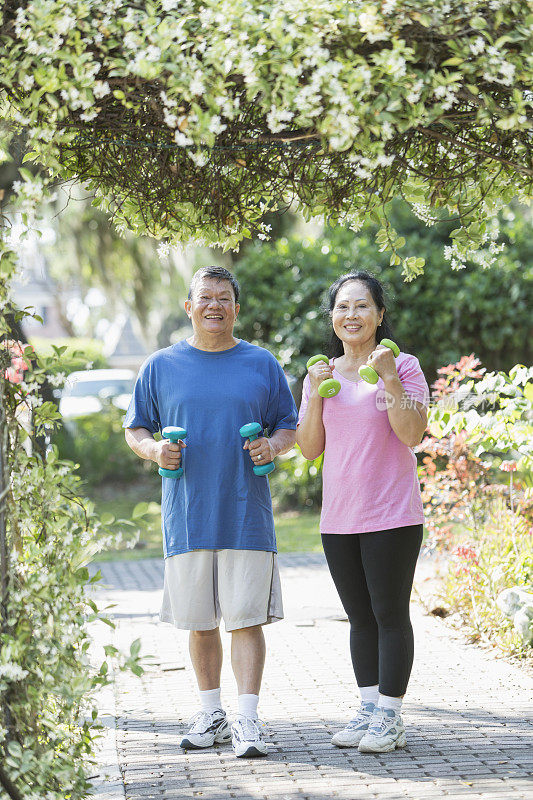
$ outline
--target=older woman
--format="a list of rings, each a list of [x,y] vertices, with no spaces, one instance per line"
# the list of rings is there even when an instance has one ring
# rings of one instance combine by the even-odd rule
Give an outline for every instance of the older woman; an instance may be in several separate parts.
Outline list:
[[[314,459],[324,452],[323,475],[323,503],[320,529],[327,562],[350,624],[350,651],[362,702],[356,716],[331,741],[339,747],[358,747],[361,752],[386,752],[406,745],[405,731],[400,713],[413,661],[413,635],[409,612],[410,593],[423,533],[423,512],[413,447],[421,441],[427,422],[428,387],[416,357],[402,352],[395,358],[392,350],[379,344],[383,338],[394,338],[386,316],[383,288],[377,279],[368,273],[360,271],[341,276],[329,289],[329,309],[332,326],[331,357],[329,365],[323,361],[310,366],[304,385],[296,439],[306,459]],[[342,385],[338,395],[324,399],[317,393],[321,381],[334,377]],[[380,377],[374,386],[361,379],[358,369],[369,363]]]

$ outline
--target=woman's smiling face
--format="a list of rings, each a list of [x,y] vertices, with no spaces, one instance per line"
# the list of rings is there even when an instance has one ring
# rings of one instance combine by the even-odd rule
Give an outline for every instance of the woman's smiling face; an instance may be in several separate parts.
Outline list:
[[[375,337],[377,328],[382,321],[385,309],[378,309],[366,284],[358,280],[350,280],[341,285],[337,293],[334,306],[331,315],[333,328],[339,339],[349,345],[363,345],[367,343],[375,343]]]

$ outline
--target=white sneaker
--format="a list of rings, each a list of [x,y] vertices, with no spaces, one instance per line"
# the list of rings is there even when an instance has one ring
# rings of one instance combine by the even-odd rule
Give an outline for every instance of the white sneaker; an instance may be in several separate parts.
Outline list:
[[[362,702],[355,718],[350,721],[347,726],[332,737],[331,743],[339,747],[354,747],[358,746],[365,733],[367,732],[375,707],[374,702]]]
[[[231,727],[233,749],[237,757],[255,757],[267,755],[268,751],[268,747],[263,738],[263,731],[265,724],[260,720],[238,715]]]
[[[187,733],[182,739],[179,746],[185,749],[200,749],[210,747],[216,743],[225,743],[230,741],[231,737],[231,732],[226,717],[225,711],[221,710],[216,710],[212,712],[198,711],[190,721],[190,727]]]
[[[367,732],[363,736],[359,744],[359,751],[368,753],[373,752],[388,752],[406,746],[406,741],[405,730],[401,716],[390,709],[376,707]]]

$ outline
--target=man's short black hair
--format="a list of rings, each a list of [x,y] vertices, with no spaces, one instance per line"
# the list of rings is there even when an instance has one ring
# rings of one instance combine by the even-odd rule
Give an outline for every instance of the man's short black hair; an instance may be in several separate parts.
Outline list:
[[[233,289],[235,299],[235,303],[237,303],[239,299],[240,289],[239,284],[235,276],[226,269],[218,266],[208,266],[199,269],[194,274],[191,281],[188,294],[188,299],[191,299],[192,293],[199,280],[203,278],[212,278],[220,281],[224,280],[229,282]]]

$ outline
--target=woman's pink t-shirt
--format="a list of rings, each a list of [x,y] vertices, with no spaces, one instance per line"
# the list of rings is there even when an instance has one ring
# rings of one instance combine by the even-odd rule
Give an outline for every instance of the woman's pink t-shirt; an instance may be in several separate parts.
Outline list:
[[[341,390],[335,397],[324,399],[322,417],[325,430],[325,446],[323,468],[323,499],[320,528],[321,533],[351,534],[367,532],[424,523],[424,518],[415,455],[412,449],[400,441],[392,429],[388,418],[384,385],[381,377],[374,386],[362,380],[356,382],[347,379],[336,370],[332,361],[333,375],[341,384]],[[398,374],[408,398],[429,405],[429,389],[417,358],[401,351],[396,360]],[[309,377],[305,376],[299,420],[305,415],[310,389]]]

